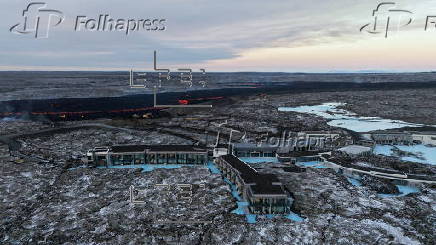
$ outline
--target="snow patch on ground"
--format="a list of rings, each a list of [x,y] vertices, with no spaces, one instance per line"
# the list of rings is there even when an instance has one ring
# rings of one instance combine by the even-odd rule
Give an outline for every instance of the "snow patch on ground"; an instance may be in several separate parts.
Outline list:
[[[404,232],[401,228],[392,226],[384,222],[379,221],[375,220],[369,220],[367,219],[362,221],[364,224],[368,224],[370,226],[376,226],[384,230],[394,237],[396,242],[403,244],[414,245],[419,245],[420,243],[406,236],[404,236]]]

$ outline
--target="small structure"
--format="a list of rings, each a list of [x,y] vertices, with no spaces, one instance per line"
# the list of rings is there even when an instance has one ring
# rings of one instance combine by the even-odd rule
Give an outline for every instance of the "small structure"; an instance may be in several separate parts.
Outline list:
[[[87,161],[93,163],[97,166],[109,166],[130,165],[153,164],[199,164],[203,165],[207,163],[208,157],[207,149],[188,145],[119,145],[121,146],[103,147],[97,147],[87,152]]]
[[[213,152],[213,157],[214,159],[219,157],[225,155],[229,154],[229,150],[227,145],[216,145],[215,147],[214,145]]]
[[[291,151],[293,152],[283,153],[277,153],[276,155],[277,159],[281,162],[294,164],[298,162],[306,162],[317,161],[321,161],[322,159],[320,155],[320,152],[308,151]]]
[[[248,208],[251,213],[256,214],[288,214],[293,201],[289,194],[284,189],[283,185],[274,174],[261,174],[244,162],[233,155],[224,155],[215,160],[217,166],[222,172],[224,177],[225,177],[235,184],[239,193],[249,204]]]
[[[353,157],[360,156],[366,156],[371,154],[373,148],[359,145],[350,145],[342,148],[339,148],[338,151]]]
[[[411,132],[412,134],[413,142],[416,143],[427,145],[429,145],[436,146],[436,132]]]
[[[276,153],[279,148],[278,146],[273,146],[265,144],[263,144],[259,145],[251,143],[233,143],[232,146],[232,154],[238,157],[273,157],[277,154]]]
[[[411,134],[407,132],[398,132],[380,131],[376,131],[371,134],[372,139],[378,144],[384,144],[393,145],[400,144],[409,145],[413,143],[413,139],[412,134]]]
[[[375,145],[375,141],[366,139],[361,139],[355,142],[357,143],[355,144],[368,147],[373,148]]]

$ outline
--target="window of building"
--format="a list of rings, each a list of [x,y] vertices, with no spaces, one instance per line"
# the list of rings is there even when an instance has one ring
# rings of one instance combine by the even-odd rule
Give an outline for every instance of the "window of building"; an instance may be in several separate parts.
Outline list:
[[[157,154],[157,160],[158,164],[165,164],[167,163],[166,154]]]
[[[105,166],[107,165],[107,161],[106,156],[97,156],[97,165],[100,166]]]
[[[168,163],[171,164],[177,164],[177,160],[176,155],[177,154],[172,153],[168,154]]]
[[[120,155],[111,155],[110,157],[112,165],[116,166],[118,165],[122,165],[122,156]]]
[[[147,156],[147,163],[152,164],[157,164],[156,158],[155,154],[150,154],[148,155]]]
[[[251,152],[251,157],[260,157],[260,153],[258,152]]]
[[[135,154],[134,157],[134,164],[136,165],[140,165],[145,164],[145,155],[143,154]]]
[[[177,154],[177,160],[178,164],[186,164],[187,158],[186,154]]]
[[[198,155],[197,162],[199,164],[205,164],[206,160],[204,155]]]
[[[187,163],[190,164],[195,164],[196,158],[195,154],[188,154],[188,156]]]

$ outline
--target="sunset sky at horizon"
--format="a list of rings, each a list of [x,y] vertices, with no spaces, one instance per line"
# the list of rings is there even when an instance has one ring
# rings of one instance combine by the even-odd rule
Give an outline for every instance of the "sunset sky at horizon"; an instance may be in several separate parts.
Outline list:
[[[66,20],[58,26],[51,28],[47,39],[36,39],[28,35],[18,35],[9,31],[12,26],[23,21],[22,12],[31,1],[3,1],[0,11],[0,70],[99,70],[103,71],[136,69],[137,70],[153,70],[153,51],[158,50],[158,65],[163,68],[190,68],[194,69],[205,68],[210,71],[309,72],[344,72],[377,71],[396,72],[431,71],[436,70],[434,62],[436,38],[436,27],[431,23],[425,31],[426,16],[436,16],[436,2],[428,0],[418,2],[410,0],[394,1],[395,5],[380,14],[378,19],[381,23],[390,16],[391,29],[386,39],[383,33],[373,34],[358,31],[363,25],[374,22],[373,11],[381,1],[338,0],[334,1],[328,0],[287,1],[279,0],[266,1],[254,0],[228,1],[181,0],[163,1],[155,0],[149,1],[131,0],[127,6],[124,1],[109,0],[85,1],[49,0],[45,2],[49,9],[62,11]],[[83,15],[95,19],[101,14],[107,14],[116,19],[164,18],[167,30],[161,32],[139,31],[126,35],[122,32],[74,31],[76,16]],[[389,9],[412,11],[412,14],[389,11]],[[406,22],[408,18],[413,18],[410,25],[398,27]]]

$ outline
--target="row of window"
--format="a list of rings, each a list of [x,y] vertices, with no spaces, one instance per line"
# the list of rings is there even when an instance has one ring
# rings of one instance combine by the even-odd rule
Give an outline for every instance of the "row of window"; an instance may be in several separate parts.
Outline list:
[[[251,213],[258,214],[280,214],[284,214],[290,212],[290,208],[287,206],[271,206],[267,207],[263,206],[250,206],[249,208]]]
[[[235,151],[235,155],[238,157],[275,157],[275,153],[271,152],[253,152],[239,151]]]
[[[116,166],[123,165],[130,165],[153,164],[205,164],[207,160],[207,156],[203,154],[152,154],[148,155],[142,154],[135,154],[123,155],[115,154],[109,156],[110,165]],[[104,166],[108,165],[107,161],[106,156],[97,156],[96,162],[100,166]]]

